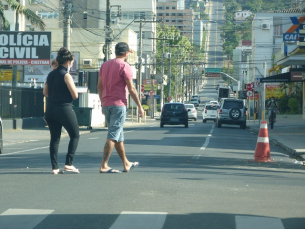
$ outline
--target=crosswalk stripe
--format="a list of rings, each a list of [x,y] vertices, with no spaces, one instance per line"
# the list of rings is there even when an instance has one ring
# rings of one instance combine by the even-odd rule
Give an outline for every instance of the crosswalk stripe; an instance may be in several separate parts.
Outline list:
[[[7,211],[3,212],[0,216],[0,228],[11,229],[31,229],[35,227],[38,224],[46,217],[53,212],[53,210],[37,209],[8,209]]]
[[[123,211],[119,216],[114,223],[110,228],[111,229],[144,229],[142,228],[149,229],[162,229],[163,225],[164,225],[167,214],[167,212],[137,212]]]
[[[282,223],[281,219],[277,218],[263,217],[243,216],[235,216],[236,225],[236,229],[276,229],[285,229]]]

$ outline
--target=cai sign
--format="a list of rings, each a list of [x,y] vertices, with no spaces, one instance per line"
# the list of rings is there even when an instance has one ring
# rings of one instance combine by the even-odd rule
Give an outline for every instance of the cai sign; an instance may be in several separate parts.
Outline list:
[[[299,34],[295,33],[284,33],[283,36],[283,41],[297,41],[299,36]]]
[[[33,31],[22,32],[6,31],[1,31],[0,36],[0,65],[50,65],[51,47],[51,32],[39,32]]]

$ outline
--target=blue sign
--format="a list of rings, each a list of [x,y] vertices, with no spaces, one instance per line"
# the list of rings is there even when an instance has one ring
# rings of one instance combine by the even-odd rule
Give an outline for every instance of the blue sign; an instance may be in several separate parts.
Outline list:
[[[283,36],[283,41],[297,41],[299,36],[299,34],[297,33],[284,33]]]

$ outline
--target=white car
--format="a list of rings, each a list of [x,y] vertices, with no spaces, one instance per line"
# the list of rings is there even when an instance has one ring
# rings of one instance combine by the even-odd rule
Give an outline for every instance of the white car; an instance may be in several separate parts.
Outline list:
[[[196,98],[192,98],[190,102],[192,104],[196,107],[199,107],[199,100]]]
[[[203,118],[203,122],[204,124],[207,120],[211,120],[215,122],[216,120],[217,110],[220,106],[217,104],[206,104],[205,106],[202,114]]]
[[[209,104],[212,104],[219,105],[218,101],[210,101]]]
[[[197,119],[197,111],[194,105],[195,104],[185,104],[185,106],[188,112],[188,118],[190,119],[194,119],[195,122]]]

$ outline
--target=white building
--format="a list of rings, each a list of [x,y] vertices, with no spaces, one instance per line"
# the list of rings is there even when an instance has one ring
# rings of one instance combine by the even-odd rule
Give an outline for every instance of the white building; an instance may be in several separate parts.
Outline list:
[[[250,17],[252,14],[252,12],[248,10],[242,10],[244,11],[239,11],[234,14],[235,25],[236,24],[240,24],[246,21],[246,18]]]

